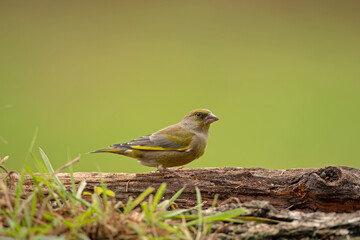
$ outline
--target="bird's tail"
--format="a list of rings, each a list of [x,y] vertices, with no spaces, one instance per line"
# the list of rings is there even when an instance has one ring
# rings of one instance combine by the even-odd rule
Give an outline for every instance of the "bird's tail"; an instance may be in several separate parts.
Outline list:
[[[123,151],[119,149],[111,148],[109,149],[102,149],[90,152],[88,153],[95,153],[106,152],[119,154],[123,154],[124,151]]]

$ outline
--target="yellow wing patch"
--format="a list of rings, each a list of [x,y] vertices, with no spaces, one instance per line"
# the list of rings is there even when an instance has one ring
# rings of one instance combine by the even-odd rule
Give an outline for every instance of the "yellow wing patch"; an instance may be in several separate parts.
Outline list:
[[[131,148],[139,150],[162,151],[185,151],[185,150],[189,149],[190,146],[185,146],[187,147],[177,149],[169,148],[158,147],[144,146],[131,146]]]

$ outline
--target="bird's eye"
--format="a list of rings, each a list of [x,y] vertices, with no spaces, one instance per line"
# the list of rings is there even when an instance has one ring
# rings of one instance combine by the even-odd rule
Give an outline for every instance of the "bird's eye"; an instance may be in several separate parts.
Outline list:
[[[203,115],[199,112],[197,113],[196,114],[197,117],[201,117]]]

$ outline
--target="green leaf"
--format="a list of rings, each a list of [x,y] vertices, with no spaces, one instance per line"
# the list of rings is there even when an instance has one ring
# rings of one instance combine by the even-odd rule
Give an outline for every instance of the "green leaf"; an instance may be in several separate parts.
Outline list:
[[[45,212],[43,215],[43,216],[46,220],[51,221],[55,218],[54,217],[52,214]]]
[[[214,209],[216,205],[218,198],[219,194],[215,194],[215,196],[212,203],[211,209]]]
[[[39,147],[39,151],[43,160],[44,163],[49,173],[51,174],[55,181],[58,186],[63,190],[65,189],[65,188],[61,182],[55,174],[54,170],[47,156],[43,150]]]
[[[197,200],[198,212],[198,219],[199,223],[198,224],[199,228],[199,232],[201,232],[201,227],[203,222],[202,207],[202,200],[200,191],[198,187],[197,186],[195,187],[196,191]]]
[[[134,201],[129,204],[129,203],[127,204],[124,210],[124,214],[127,214],[144,200],[154,189],[155,188],[150,187],[148,188],[137,197]]]
[[[38,126],[35,130],[35,132],[30,145],[28,151],[28,152],[25,158],[25,162],[26,162],[29,156],[33,150],[33,148],[35,144],[38,134],[39,130]]]
[[[157,222],[157,224],[158,226],[171,232],[173,232],[177,230],[177,229],[172,227],[172,226],[167,224],[163,222]]]
[[[233,218],[237,217],[245,212],[245,209],[243,208],[239,208],[231,210],[230,210],[213,215],[207,216],[204,217],[204,221],[205,219],[207,223],[209,223],[217,221],[232,221]],[[200,221],[202,220],[198,219],[187,223],[187,226],[199,225],[202,222]]]
[[[168,202],[165,208],[166,209],[168,209],[175,200],[181,195],[185,188],[184,186],[183,188],[182,188],[175,194],[173,196]]]
[[[33,221],[35,216],[35,212],[37,209],[36,205],[37,203],[37,191],[38,193],[37,189],[35,189],[32,196],[31,212],[31,220]]]
[[[247,222],[252,221],[256,221],[258,223],[276,224],[283,222],[278,220],[272,219],[259,217],[251,216],[243,216],[245,217],[240,217],[241,220]]]
[[[44,163],[49,173],[54,174],[54,170],[47,156],[43,150],[39,147],[39,151],[40,153]]]
[[[231,210],[230,210],[212,215],[206,217],[208,222],[220,221],[224,219],[234,218],[244,213],[245,211],[245,209],[243,208],[239,208]]]
[[[151,221],[150,212],[149,213],[148,203],[146,202],[142,202],[141,205],[142,211],[143,211],[145,215],[145,219],[143,220],[149,221],[147,222]]]
[[[177,209],[179,210],[167,211],[160,213],[160,216],[164,218],[173,218],[175,216],[179,216],[179,215],[184,213],[187,212],[191,211],[191,209]]]
[[[157,192],[154,197],[151,208],[151,212],[154,212],[156,207],[163,195],[165,191],[166,187],[166,183],[162,183],[159,188]]]

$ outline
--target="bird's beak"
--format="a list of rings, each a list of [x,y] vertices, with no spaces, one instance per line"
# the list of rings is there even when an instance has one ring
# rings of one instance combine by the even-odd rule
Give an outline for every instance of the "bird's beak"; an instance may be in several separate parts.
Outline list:
[[[219,118],[213,114],[212,113],[210,114],[206,117],[206,124],[210,124],[218,120],[219,120]]]

